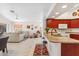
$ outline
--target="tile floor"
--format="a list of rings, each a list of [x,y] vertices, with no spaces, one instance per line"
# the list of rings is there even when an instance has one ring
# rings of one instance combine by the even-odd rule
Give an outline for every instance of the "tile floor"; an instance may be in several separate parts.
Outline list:
[[[30,39],[31,38],[27,39],[26,40],[19,43],[8,43],[8,53],[2,53],[0,50],[0,56],[32,56],[34,51],[35,45],[39,43],[43,43],[42,42],[41,38],[34,38]]]

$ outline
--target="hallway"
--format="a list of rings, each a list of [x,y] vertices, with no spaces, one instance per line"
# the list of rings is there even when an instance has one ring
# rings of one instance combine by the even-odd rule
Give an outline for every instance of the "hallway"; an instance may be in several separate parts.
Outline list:
[[[30,39],[31,38],[27,39],[26,40],[19,43],[8,43],[8,53],[2,53],[2,51],[0,51],[0,56],[32,56],[34,51],[35,46],[37,43],[41,43],[42,39],[41,41],[41,38],[34,38]]]

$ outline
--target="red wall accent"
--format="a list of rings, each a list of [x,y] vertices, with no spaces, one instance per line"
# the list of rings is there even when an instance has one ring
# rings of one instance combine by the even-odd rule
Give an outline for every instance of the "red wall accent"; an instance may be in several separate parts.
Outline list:
[[[49,18],[48,20],[47,18],[46,24],[47,22],[47,27],[54,28],[58,28],[58,24],[68,24],[68,28],[79,28],[79,19],[72,19],[74,20],[70,19],[65,19],[59,20],[61,19],[55,19]]]

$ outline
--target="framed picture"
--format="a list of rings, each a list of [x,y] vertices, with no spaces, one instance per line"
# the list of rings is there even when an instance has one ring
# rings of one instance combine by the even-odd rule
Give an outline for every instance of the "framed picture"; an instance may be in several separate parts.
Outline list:
[[[30,25],[27,25],[27,28],[30,29]]]
[[[35,29],[37,29],[37,26],[35,26]]]

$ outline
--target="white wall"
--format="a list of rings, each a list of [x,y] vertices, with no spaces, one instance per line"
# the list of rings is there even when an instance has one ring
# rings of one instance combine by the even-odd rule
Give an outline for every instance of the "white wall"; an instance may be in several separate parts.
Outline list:
[[[6,24],[8,26],[6,28],[7,32],[12,32],[13,30],[13,22],[12,22],[5,18],[1,15],[0,16],[0,23]]]
[[[41,18],[41,16],[39,19],[35,21],[36,20],[29,20],[26,22],[22,22],[16,21],[18,22],[12,22],[14,23],[10,25],[14,27],[15,24],[22,24],[23,25],[22,30],[23,31],[27,31],[28,29],[26,27],[28,25],[33,25],[33,28],[35,29],[32,31],[36,31],[36,30],[40,29],[41,26],[41,33],[42,31],[43,26],[43,22]],[[34,28],[36,25],[37,27],[37,29]],[[30,30],[32,29],[29,29],[29,31]],[[14,28],[13,27],[13,29],[14,29]]]
[[[25,26],[30,25],[41,27],[41,22],[37,21],[31,21],[29,22],[14,22],[14,24],[17,23],[21,23],[23,25],[23,29],[26,29]]]
[[[34,20],[30,19],[25,22],[20,22],[24,24],[22,25],[32,25],[36,26],[40,28],[40,26],[43,34],[43,13],[41,11],[40,16],[39,18]],[[7,32],[14,32],[14,27],[15,23],[19,22],[18,20],[17,22],[15,21],[16,22],[11,21],[4,17],[5,16],[0,15],[0,22],[3,23],[7,24]],[[23,31],[24,30],[27,28],[23,27]]]

